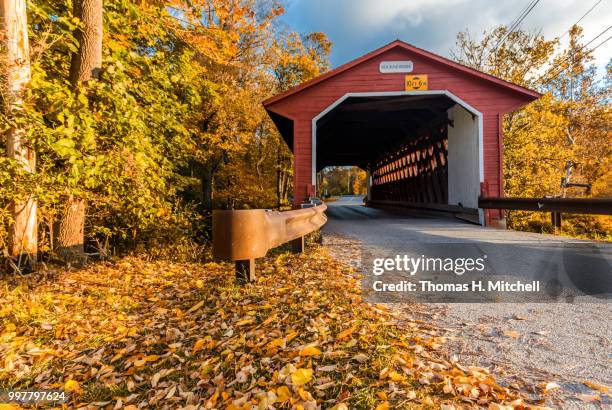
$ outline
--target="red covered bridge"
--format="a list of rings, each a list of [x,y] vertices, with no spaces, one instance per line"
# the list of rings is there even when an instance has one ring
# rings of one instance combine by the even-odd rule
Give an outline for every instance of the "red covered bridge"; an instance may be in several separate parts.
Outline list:
[[[401,204],[472,215],[482,224],[499,226],[503,216],[499,210],[478,210],[478,197],[483,193],[489,197],[503,196],[502,174],[503,142],[502,116],[540,97],[538,93],[454,62],[398,40],[265,101],[264,105],[294,155],[294,206],[316,194],[316,173],[329,165],[357,165],[368,172],[368,202],[372,205]]]

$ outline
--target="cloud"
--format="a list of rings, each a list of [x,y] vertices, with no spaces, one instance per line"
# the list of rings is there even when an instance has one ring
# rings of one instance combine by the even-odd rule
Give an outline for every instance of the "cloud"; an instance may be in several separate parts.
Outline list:
[[[324,31],[334,43],[332,50],[332,65],[337,66],[398,38],[447,57],[458,32],[467,29],[476,34],[501,24],[510,24],[528,1],[502,0],[493,2],[489,0],[291,0],[287,5],[286,21],[290,27],[301,32]],[[521,27],[530,30],[541,30],[547,38],[561,35],[594,4],[597,0],[542,0],[525,19]],[[584,39],[588,41],[608,26],[612,12],[612,2],[603,1],[580,23],[584,28]],[[596,64],[603,68],[611,56],[612,40],[595,50]],[[589,46],[595,46],[612,34],[608,32]]]

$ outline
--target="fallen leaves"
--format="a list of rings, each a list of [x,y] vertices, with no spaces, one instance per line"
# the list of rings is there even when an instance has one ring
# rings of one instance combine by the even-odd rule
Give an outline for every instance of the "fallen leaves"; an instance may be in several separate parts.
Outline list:
[[[81,390],[80,386],[78,382],[74,380],[67,380],[64,384],[63,389],[68,392],[78,392]]]
[[[503,330],[503,335],[510,338],[519,338],[519,336],[520,336],[518,332],[513,330],[505,330],[504,332]]]
[[[318,356],[322,354],[321,350],[313,346],[308,346],[304,348],[299,352],[299,355],[303,357],[310,356]]]
[[[375,410],[389,410],[390,406],[390,405],[388,401],[384,401],[386,402],[381,403],[378,405],[377,405]]]
[[[543,383],[542,386],[541,386],[544,393],[548,393],[554,390],[556,390],[560,388],[560,387],[557,383],[553,382],[546,382],[548,383]]]
[[[592,402],[601,401],[601,397],[598,395],[579,394],[575,397],[581,401],[588,403]]]
[[[516,394],[498,385],[486,369],[462,366],[438,357],[436,352],[444,342],[443,338],[419,333],[419,324],[412,322],[408,329],[397,325],[389,308],[366,304],[362,299],[359,279],[346,267],[331,259],[322,249],[299,256],[286,254],[260,261],[258,281],[247,286],[236,285],[231,264],[178,264],[127,258],[111,264],[94,264],[82,270],[60,271],[46,278],[21,278],[14,288],[0,289],[0,330],[0,383],[17,388],[62,388],[73,393],[70,407],[145,408],[198,408],[255,409],[288,408],[302,409],[333,408],[343,410],[350,408],[391,409],[404,402],[419,407],[454,407],[449,401],[484,407],[509,404]]]
[[[313,373],[311,369],[308,369],[300,368],[291,374],[291,380],[294,385],[298,386],[302,386],[306,384],[312,380],[312,377]]]
[[[368,356],[362,353],[360,353],[358,354],[353,356],[352,359],[360,363],[364,363],[368,361]]]
[[[607,386],[591,381],[583,381],[583,384],[588,387],[594,390],[600,391],[602,393],[606,393],[606,394],[610,392],[610,388]]]
[[[201,339],[197,340],[193,347],[192,352],[192,354],[196,354],[195,353],[203,348],[206,342],[204,339]]]
[[[287,386],[281,386],[276,390],[276,394],[279,401],[282,402],[288,401],[291,397],[292,396],[291,392]]]
[[[341,340],[346,338],[350,336],[351,334],[355,332],[356,328],[356,327],[352,326],[354,327],[349,327],[349,328],[341,332],[337,335],[337,340]]]
[[[194,312],[199,309],[204,305],[204,301],[200,301],[200,302],[191,307],[187,312],[187,313],[191,313]]]

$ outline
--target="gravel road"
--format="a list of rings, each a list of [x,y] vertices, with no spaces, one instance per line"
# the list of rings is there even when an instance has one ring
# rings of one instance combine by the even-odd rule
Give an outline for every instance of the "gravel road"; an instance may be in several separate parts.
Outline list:
[[[612,337],[612,305],[597,298],[582,297],[571,299],[571,303],[429,303],[426,310],[413,304],[400,303],[393,305],[410,317],[418,316],[444,330],[448,339],[446,353],[464,363],[488,367],[506,383],[515,385],[534,398],[543,400],[547,405],[563,409],[612,408],[612,400],[609,394],[587,387],[584,382],[612,386],[612,358],[610,344]],[[361,267],[364,254],[388,256],[390,250],[410,248],[411,244],[468,243],[476,241],[489,247],[489,251],[498,249],[498,257],[507,258],[519,251],[515,269],[533,272],[534,261],[524,256],[516,244],[528,244],[532,255],[535,248],[537,258],[546,256],[551,244],[564,247],[581,246],[588,242],[553,236],[482,228],[452,219],[435,218],[425,213],[408,215],[364,208],[357,197],[348,197],[329,204],[329,222],[324,228],[324,243],[335,256],[367,274]],[[590,242],[598,255],[596,263],[607,267],[605,274],[611,276],[610,244]],[[541,386],[549,382],[556,383],[559,387],[543,395]]]

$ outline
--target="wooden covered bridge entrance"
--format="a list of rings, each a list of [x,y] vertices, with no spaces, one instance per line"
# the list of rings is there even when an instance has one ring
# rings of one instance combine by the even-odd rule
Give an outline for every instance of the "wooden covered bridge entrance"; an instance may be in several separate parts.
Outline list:
[[[478,210],[478,197],[483,193],[489,197],[503,197],[502,175],[503,115],[539,98],[538,93],[451,61],[427,51],[398,40],[265,101],[264,105],[294,155],[294,206],[317,194],[315,173],[330,165],[357,165],[368,172],[368,204],[373,205],[408,205],[476,215],[481,224],[498,226],[503,214],[498,210]]]

